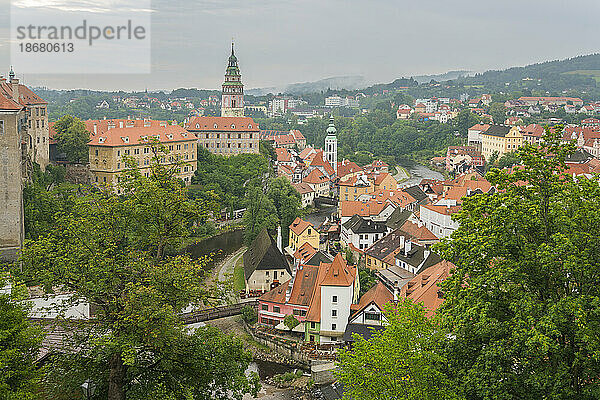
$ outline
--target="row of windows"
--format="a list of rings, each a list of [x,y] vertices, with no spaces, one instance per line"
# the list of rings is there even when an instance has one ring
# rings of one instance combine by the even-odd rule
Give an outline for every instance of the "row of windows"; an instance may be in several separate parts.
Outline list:
[[[225,147],[223,143],[223,146],[219,146],[222,144],[220,143],[216,143],[212,142],[214,143],[205,143],[206,148],[236,148],[235,143],[234,142],[232,147],[232,143],[227,143],[227,147]],[[253,143],[247,143],[249,144],[243,143],[237,143],[237,148],[253,148]]]
[[[265,304],[264,303],[261,307],[262,310],[265,311],[269,311],[269,305]],[[273,306],[273,312],[278,313],[280,313],[280,307],[278,306]]]
[[[222,134],[218,133],[214,133],[216,134],[210,133],[206,133],[205,136],[206,139],[213,138],[220,139]],[[227,139],[231,139],[234,134],[228,133],[226,133],[228,134],[222,133],[224,139],[226,134],[227,135]],[[243,134],[239,133],[237,135],[237,139],[241,139],[243,138]],[[248,138],[252,139],[253,138],[253,134],[251,132],[249,135],[248,133]],[[234,127],[234,125],[231,126]]]
[[[46,114],[46,108],[32,108],[34,109],[29,108],[28,107],[27,112],[28,117],[31,117],[33,113],[32,114],[32,110],[34,110],[36,116],[45,116]]]
[[[35,120],[36,124],[35,124],[37,129],[46,127],[45,126],[45,120],[43,119],[39,120]],[[30,118],[28,121],[28,127],[31,128],[32,128],[32,121]]]

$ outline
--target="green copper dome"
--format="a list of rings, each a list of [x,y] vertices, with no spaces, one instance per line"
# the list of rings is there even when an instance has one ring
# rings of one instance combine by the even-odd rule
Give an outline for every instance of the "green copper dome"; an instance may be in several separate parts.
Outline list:
[[[332,117],[331,116],[329,125],[326,131],[328,135],[335,135],[337,131],[334,124],[334,118]]]

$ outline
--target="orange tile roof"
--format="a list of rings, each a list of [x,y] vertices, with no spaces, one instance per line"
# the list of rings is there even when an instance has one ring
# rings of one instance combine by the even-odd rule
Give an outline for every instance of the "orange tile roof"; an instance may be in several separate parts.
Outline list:
[[[292,160],[292,158],[290,152],[285,148],[274,148],[278,162],[288,162]]]
[[[313,292],[312,300],[306,317],[306,321],[313,322],[320,322],[321,302],[321,285],[332,286],[348,286],[354,283],[354,280],[356,276],[356,268],[347,265],[340,252],[331,263],[322,263],[320,264],[316,281]]]
[[[349,174],[358,172],[362,170],[356,163],[348,160],[343,160],[342,162],[338,162],[337,171],[337,175],[341,178]]]
[[[308,183],[316,184],[328,182],[329,178],[322,173],[319,169],[315,169],[310,172],[308,176],[303,179],[303,182]]]
[[[412,203],[417,202],[415,198],[407,192],[401,189],[393,190],[382,189],[373,193],[370,195],[371,201],[382,202],[392,202],[397,206],[403,208],[407,206]]]
[[[301,194],[309,193],[314,191],[310,185],[308,183],[304,182],[299,182],[301,183],[295,183],[291,185]]]
[[[403,286],[399,294],[399,298],[410,298],[416,303],[421,303],[426,307],[426,316],[432,316],[443,302],[443,298],[439,293],[439,289],[438,284],[448,277],[451,273],[452,269],[456,266],[450,262],[444,260],[426,269],[420,273]]]
[[[301,263],[309,261],[318,251],[311,246],[308,242],[305,242],[304,244],[297,249],[293,256],[295,259],[300,260]]]
[[[22,84],[18,84],[19,94],[18,103],[24,106],[33,105],[44,105],[48,103],[36,94],[30,89],[26,86]],[[0,80],[0,92],[6,97],[13,100],[13,95],[12,84],[10,83],[5,79]]]
[[[355,308],[355,312],[353,316],[357,314],[363,310],[369,305],[374,302],[380,309],[383,309],[384,305],[393,301],[393,293],[379,280],[376,285],[375,285],[361,297],[358,304]]]
[[[439,205],[425,204],[427,205],[422,205],[420,206],[428,209],[434,212],[445,215],[451,215],[460,211],[462,207],[462,206],[458,205],[454,206]]]
[[[15,101],[11,99],[13,98],[8,96],[8,94],[4,94],[0,89],[0,110],[6,110],[17,111],[22,110],[23,106],[15,102]]]
[[[303,306],[309,306],[313,297],[319,271],[319,267],[303,265],[296,270],[296,275],[288,303]]]
[[[289,227],[291,231],[298,235],[302,234],[308,227],[312,227],[314,230],[314,226],[309,222],[305,221],[301,218],[297,217],[292,223]]]
[[[378,215],[387,205],[387,203],[374,201],[365,202],[359,201],[341,201],[341,217],[351,217],[354,215],[359,215],[364,217]]]
[[[168,126],[148,127],[114,128],[91,135],[89,145],[114,147],[117,146],[128,146],[145,143],[151,138],[156,138],[162,143],[168,142],[189,141],[197,141],[196,136],[177,125],[166,125]]]
[[[410,221],[407,221],[401,226],[400,231],[404,232],[412,236],[419,241],[429,241],[438,240],[438,237],[433,234],[424,224],[419,226],[419,224],[414,223]]]
[[[354,277],[353,268],[348,265],[345,260],[339,252],[334,259],[325,276],[321,284],[325,286],[349,286],[353,284],[355,276]]]
[[[315,166],[313,167],[319,166],[323,167],[325,171],[329,176],[333,175],[335,171],[328,161],[324,161],[324,154],[323,150],[318,150],[311,162],[309,166]]]
[[[261,296],[259,300],[277,303],[285,303],[286,297],[286,292],[290,282],[289,280],[279,286],[272,289]]]
[[[184,126],[191,131],[213,131],[217,132],[222,131],[249,132],[247,131],[256,132],[260,132],[259,126],[251,117],[223,117],[202,116],[198,117],[194,117]]]

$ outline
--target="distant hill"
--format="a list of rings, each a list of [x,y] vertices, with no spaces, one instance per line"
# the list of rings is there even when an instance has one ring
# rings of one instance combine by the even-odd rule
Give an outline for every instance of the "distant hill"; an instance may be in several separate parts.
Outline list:
[[[428,83],[432,80],[439,81],[437,82],[452,80],[470,75],[473,72],[464,70],[457,71],[450,71],[443,74],[431,75],[426,75],[414,76],[413,79],[420,83]]]
[[[533,64],[522,67],[514,67],[503,70],[492,70],[472,76],[456,79],[457,82],[470,85],[480,84],[492,89],[528,81],[537,81],[536,85],[541,89],[550,90],[584,90],[591,87],[595,88],[600,76],[600,54],[593,54],[565,59]]]
[[[339,77],[331,77],[312,82],[294,83],[279,87],[258,88],[246,90],[246,93],[257,96],[265,95],[271,93],[275,94],[284,93],[294,95],[299,95],[311,93],[316,93],[330,89],[335,90],[355,90],[364,86],[367,84],[363,76],[341,76]]]

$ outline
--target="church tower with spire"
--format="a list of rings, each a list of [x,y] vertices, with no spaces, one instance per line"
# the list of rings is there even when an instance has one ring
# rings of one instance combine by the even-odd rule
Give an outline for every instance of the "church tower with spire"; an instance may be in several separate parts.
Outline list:
[[[222,86],[221,117],[244,117],[244,100],[243,85],[241,81],[241,76],[238,64],[237,58],[234,53],[234,43],[232,42],[231,54],[228,60],[228,65],[225,76],[225,80]]]
[[[325,149],[324,153],[326,162],[327,160],[337,175],[337,138],[336,133],[337,131],[334,124],[334,120],[333,116],[331,116],[329,125],[326,131],[327,135],[325,139]]]

